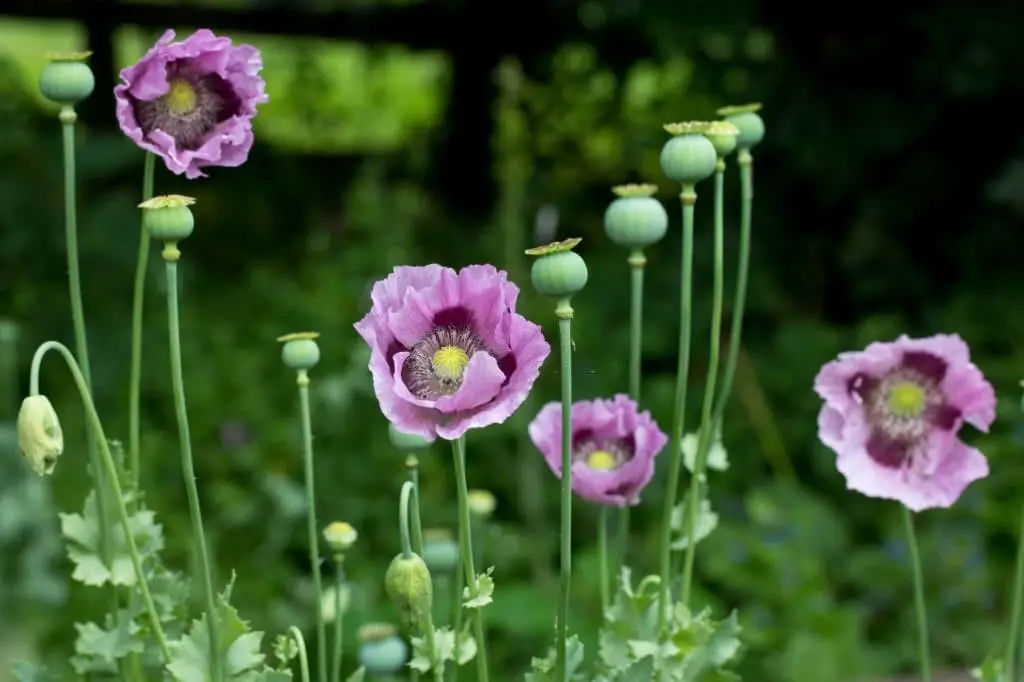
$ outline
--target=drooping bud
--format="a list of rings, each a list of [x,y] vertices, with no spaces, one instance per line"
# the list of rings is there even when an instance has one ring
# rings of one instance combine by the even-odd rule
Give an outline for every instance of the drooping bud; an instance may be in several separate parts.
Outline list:
[[[536,257],[531,269],[531,280],[534,287],[541,294],[558,298],[567,298],[580,292],[587,284],[589,275],[585,260],[572,250],[582,241],[579,237],[528,249],[525,254]]]
[[[316,366],[320,358],[320,351],[316,340],[320,334],[316,332],[298,332],[280,336],[276,340],[284,345],[281,352],[282,362],[289,368],[295,370],[309,370]]]
[[[58,458],[63,453],[63,436],[58,417],[50,401],[44,395],[31,395],[23,400],[18,416],[17,425],[18,442],[22,453],[32,469],[38,476],[52,475]]]
[[[322,532],[325,541],[331,551],[337,554],[343,553],[350,549],[358,538],[358,533],[349,523],[336,521],[331,523],[324,528]]]
[[[496,507],[496,499],[490,491],[480,489],[468,490],[468,507],[471,513],[484,518],[489,517],[494,511]]]
[[[391,563],[385,575],[385,590],[396,606],[405,625],[411,627],[416,626],[423,622],[431,610],[433,595],[432,582],[429,569],[423,559],[414,552],[408,555],[398,554]]]
[[[92,53],[88,52],[74,52],[70,53],[53,53],[46,55],[49,61],[42,71],[40,78],[40,91],[48,100],[64,106],[72,106],[85,99],[93,92],[95,85],[95,78],[92,70],[85,61]]]
[[[714,145],[703,135],[710,123],[699,121],[666,124],[663,128],[673,136],[663,147],[660,156],[661,167],[666,176],[685,185],[692,185],[711,176],[715,171],[718,158]]]
[[[404,640],[399,636],[394,626],[384,623],[368,623],[360,628],[357,636],[360,643],[357,655],[358,661],[371,675],[389,675],[399,672],[405,666],[408,656],[408,648]]]
[[[458,545],[449,529],[425,529],[424,534],[423,559],[432,573],[445,574],[455,570],[458,566],[460,557]]]

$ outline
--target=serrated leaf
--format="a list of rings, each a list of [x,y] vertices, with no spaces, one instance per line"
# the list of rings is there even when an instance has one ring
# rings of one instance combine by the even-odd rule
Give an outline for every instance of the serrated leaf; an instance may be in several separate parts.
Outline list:
[[[488,568],[486,572],[476,575],[475,589],[471,591],[468,586],[464,588],[463,595],[464,601],[463,606],[468,609],[481,608],[489,604],[493,601],[493,595],[495,587],[494,581],[492,577],[494,566]]]
[[[558,682],[555,668],[557,661],[557,655],[553,646],[544,658],[532,658],[531,663],[531,671],[526,674],[524,678],[525,682]],[[572,634],[566,642],[566,666],[567,678],[574,679],[579,677],[579,668],[583,665],[584,655],[584,647],[578,636]]]
[[[141,629],[126,609],[118,610],[115,618],[107,618],[106,629],[92,622],[74,624],[78,634],[75,644],[75,652],[70,661],[76,672],[82,675],[97,672],[115,672],[117,661],[132,653],[143,653],[145,646],[143,640],[138,635]]]
[[[166,667],[177,682],[204,682],[210,679],[210,667],[215,655],[219,657],[226,679],[241,682],[247,682],[264,679],[258,676],[269,670],[262,667],[265,657],[260,649],[263,633],[249,630],[249,625],[228,602],[232,585],[230,582],[218,600],[217,630],[218,636],[218,651],[214,653],[210,651],[208,626],[206,614],[193,622],[188,634],[180,640],[171,643],[171,660]]]
[[[290,670],[279,670],[268,667],[264,667],[263,669],[249,674],[246,677],[238,679],[243,679],[247,682],[290,682],[293,678],[292,674]]]
[[[689,521],[690,509],[688,497],[684,495],[681,502],[673,508],[671,520],[671,529],[680,535],[671,543],[672,550],[684,550],[690,545],[690,534]],[[718,525],[719,517],[712,509],[710,503],[707,499],[700,499],[696,524],[694,530],[695,542],[698,543],[710,535]]]
[[[364,667],[360,667],[355,671],[347,678],[346,682],[364,682],[366,672]]]
[[[645,658],[629,665],[629,667],[616,673],[614,678],[614,682],[650,682],[655,679],[654,658]]]
[[[44,667],[25,662],[15,662],[12,667],[12,672],[16,682],[57,682],[57,678]]]
[[[454,632],[449,626],[434,629],[434,657],[443,673],[445,661],[456,661],[456,637]],[[408,665],[412,669],[422,673],[429,671],[433,666],[427,639],[424,635],[411,638],[413,656]],[[458,656],[457,665],[463,665],[474,659],[477,653],[477,647],[476,642],[469,630],[468,622],[458,635]]]
[[[116,585],[131,586],[136,584],[136,578],[128,549],[128,543],[122,527],[112,513],[106,520],[110,555],[109,567],[105,565],[100,552],[100,539],[102,534],[95,491],[90,491],[85,501],[82,514],[59,514],[62,534],[67,541],[67,555],[75,565],[72,578],[87,585],[100,586],[111,582]],[[140,505],[129,517],[131,532],[143,561],[163,549],[162,527],[156,521],[155,514]]]

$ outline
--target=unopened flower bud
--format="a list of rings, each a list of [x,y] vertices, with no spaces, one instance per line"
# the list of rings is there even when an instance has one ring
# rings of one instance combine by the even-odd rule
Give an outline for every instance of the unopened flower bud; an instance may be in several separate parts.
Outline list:
[[[714,121],[709,123],[703,135],[712,143],[719,158],[723,158],[729,155],[736,148],[738,136],[740,131],[736,126],[727,121]]]
[[[589,274],[584,259],[572,250],[583,240],[579,238],[573,238],[526,250],[526,254],[537,257],[531,269],[531,280],[534,287],[541,294],[558,298],[566,298],[578,293],[587,285]]]
[[[143,202],[139,206],[143,211],[142,225],[152,239],[165,242],[176,242],[187,238],[194,231],[194,218],[190,206],[194,205],[196,199],[180,195],[166,195],[154,197]]]
[[[490,491],[478,489],[468,491],[468,507],[471,513],[483,517],[489,517],[494,511],[496,507],[496,500],[494,496]]]
[[[680,123],[666,124],[663,128],[674,136],[665,143],[660,155],[660,164],[666,176],[683,184],[694,184],[711,176],[715,171],[718,158],[714,145],[703,135],[708,126],[708,122],[684,122]]]
[[[71,106],[85,99],[93,92],[95,85],[95,78],[92,70],[85,61],[92,53],[87,51],[76,53],[54,53],[47,55],[49,62],[44,68],[40,77],[40,90],[47,99],[60,105]]]
[[[446,529],[426,529],[424,533],[423,559],[432,573],[445,574],[456,570],[459,564],[460,557],[458,544],[454,539],[452,533]]]
[[[406,433],[401,431],[391,423],[389,423],[388,433],[390,442],[395,449],[402,451],[407,451],[423,449],[430,446],[433,443],[420,435]]]
[[[282,362],[289,368],[295,370],[310,370],[318,364],[320,357],[320,351],[315,339],[319,338],[319,332],[299,332],[284,335],[277,338],[277,341],[283,343],[281,354]]]
[[[429,569],[423,559],[415,553],[411,553],[407,556],[400,554],[393,559],[385,575],[385,590],[396,606],[404,623],[410,627],[422,623],[431,610],[433,595],[432,583]]]
[[[669,222],[668,214],[661,202],[653,197],[658,187],[648,184],[615,186],[612,191],[618,196],[606,209],[604,220],[605,232],[613,243],[632,249],[641,249],[660,241],[666,234]]]
[[[331,551],[336,554],[343,553],[352,547],[358,538],[358,532],[349,524],[345,522],[332,522],[324,528],[322,532],[326,543]]]
[[[21,452],[35,473],[40,476],[51,475],[63,450],[63,439],[62,430],[56,413],[48,398],[42,395],[27,396],[23,401],[18,415],[17,426],[18,441]]]
[[[389,675],[399,672],[405,666],[408,656],[408,647],[392,625],[384,623],[369,623],[361,627],[358,632],[358,639],[360,643],[357,655],[359,663],[372,675]]]
[[[762,105],[758,103],[720,108],[717,112],[724,120],[734,125],[739,131],[737,139],[737,148],[742,149],[749,149],[761,142],[765,133],[765,126],[763,120],[758,113]]]

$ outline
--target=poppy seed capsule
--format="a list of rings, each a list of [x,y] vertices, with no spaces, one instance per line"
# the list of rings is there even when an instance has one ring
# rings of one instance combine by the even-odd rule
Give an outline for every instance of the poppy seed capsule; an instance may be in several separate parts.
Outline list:
[[[320,351],[315,339],[320,335],[316,332],[300,332],[280,336],[277,340],[283,343],[281,354],[282,362],[289,368],[297,371],[311,369],[318,364],[320,357]]]
[[[732,124],[738,129],[737,144],[738,149],[750,149],[762,141],[765,133],[765,128],[763,120],[758,113],[761,108],[761,104],[747,104],[749,105],[731,106],[720,108],[717,113],[722,116],[724,121]]]
[[[322,533],[325,541],[331,551],[336,554],[344,553],[352,547],[358,538],[358,533],[349,523],[337,521],[329,524],[323,529]]]
[[[390,442],[395,449],[402,451],[409,451],[423,449],[430,446],[432,442],[419,435],[406,433],[400,430],[389,422],[388,433]]]
[[[422,558],[414,553],[407,555],[399,554],[394,558],[385,574],[385,590],[396,606],[405,626],[414,627],[422,623],[431,611],[433,595],[430,571]]]
[[[718,155],[713,144],[703,135],[709,123],[703,122],[684,122],[663,126],[673,137],[666,142],[660,153],[660,164],[666,176],[683,184],[694,184],[711,176],[715,171]]]
[[[53,474],[58,458],[63,453],[63,439],[62,430],[56,413],[48,398],[42,395],[30,395],[23,400],[17,419],[17,432],[19,448],[35,473],[41,476]]]
[[[196,202],[193,198],[180,195],[167,195],[154,197],[139,204],[139,208],[143,209],[142,225],[150,237],[156,240],[166,242],[177,242],[190,236],[194,229],[194,217],[190,207]]]
[[[77,53],[59,54],[49,55],[50,61],[44,68],[40,76],[39,90],[47,99],[63,106],[71,106],[85,99],[94,91],[95,79],[92,69],[84,61],[92,52]]]
[[[613,192],[619,196],[607,207],[604,217],[605,232],[611,241],[620,246],[632,249],[641,249],[660,241],[667,232],[669,218],[661,202],[652,197],[657,188],[653,185],[625,185],[613,188]]]
[[[525,254],[537,257],[531,269],[531,281],[535,289],[541,294],[558,298],[566,298],[578,293],[586,286],[589,275],[585,261],[572,250],[582,239],[574,238],[538,247],[528,249]]]
[[[719,158],[723,158],[727,156],[736,149],[739,130],[736,126],[727,121],[716,121],[709,124],[704,134],[714,147]]]
[[[423,559],[431,572],[445,574],[456,570],[459,564],[459,548],[451,533],[445,529],[427,529],[424,534]]]
[[[389,675],[398,672],[405,666],[408,655],[408,648],[405,642],[397,633],[394,627],[388,624],[378,623],[371,623],[361,627],[358,632],[358,637],[360,644],[357,654],[358,662],[372,675]]]

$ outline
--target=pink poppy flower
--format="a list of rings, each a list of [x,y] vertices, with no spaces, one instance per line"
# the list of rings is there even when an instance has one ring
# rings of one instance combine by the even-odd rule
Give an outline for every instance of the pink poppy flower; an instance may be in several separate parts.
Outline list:
[[[489,265],[473,265],[457,271],[437,265],[417,267],[400,266],[371,289],[372,310],[354,327],[371,349],[370,371],[382,412],[399,430],[432,440],[437,436],[450,440],[461,437],[467,430],[505,422],[525,400],[550,349],[539,327],[514,311],[520,289],[507,280],[507,274]]]
[[[985,432],[995,419],[995,391],[977,367],[970,361],[969,347],[958,335],[940,335],[914,340],[904,335],[890,343],[872,343],[864,351],[841,353],[838,358],[822,367],[815,381],[815,391],[825,402],[818,416],[819,438],[837,454],[837,466],[850,488],[872,497],[897,500],[913,511],[953,505],[970,482],[987,476],[989,470],[985,456],[957,438],[964,421]]]
[[[647,411],[640,413],[636,403],[626,395],[620,394],[611,399],[575,402],[571,409],[572,445],[572,488],[578,496],[598,504],[620,507],[639,504],[639,494],[654,475],[654,457],[662,450],[668,440]],[[552,401],[543,408],[529,426],[529,434],[536,447],[540,450],[552,471],[561,478],[562,452],[561,403]]]
[[[200,29],[183,41],[172,42],[176,33],[169,29],[138,62],[120,71],[122,83],[115,87],[116,113],[121,130],[141,148],[161,156],[170,171],[192,179],[205,176],[201,168],[209,166],[235,167],[245,163],[253,143],[252,119],[256,114],[256,106],[267,101],[264,81],[259,73],[263,66],[259,51],[251,45],[234,46],[229,38],[217,36],[207,29]]]

